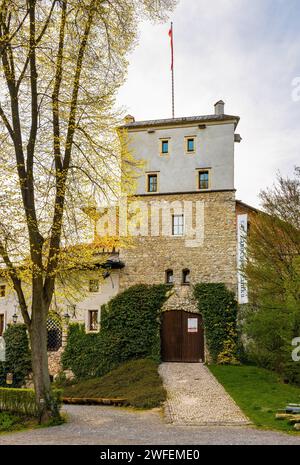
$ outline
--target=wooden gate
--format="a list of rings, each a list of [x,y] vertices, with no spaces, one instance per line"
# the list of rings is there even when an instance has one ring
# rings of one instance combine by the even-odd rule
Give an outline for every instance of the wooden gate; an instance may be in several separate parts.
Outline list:
[[[169,311],[163,312],[162,317],[161,337],[162,345],[162,360],[168,362],[204,362],[204,334],[202,317],[200,315],[179,310],[177,311]]]

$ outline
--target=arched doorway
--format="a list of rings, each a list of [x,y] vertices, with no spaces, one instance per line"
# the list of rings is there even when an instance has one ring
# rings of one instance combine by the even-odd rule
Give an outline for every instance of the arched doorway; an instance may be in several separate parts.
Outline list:
[[[162,313],[161,340],[161,344],[162,360],[166,362],[204,362],[204,336],[203,321],[201,315],[178,310],[174,311],[166,311]]]

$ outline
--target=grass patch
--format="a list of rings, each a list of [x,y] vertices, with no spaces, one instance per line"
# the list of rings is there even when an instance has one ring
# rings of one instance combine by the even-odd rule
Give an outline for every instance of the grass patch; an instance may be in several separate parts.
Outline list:
[[[127,399],[125,405],[143,409],[159,407],[166,398],[166,392],[162,384],[162,381],[158,373],[158,365],[154,361],[147,359],[141,359],[124,363],[120,366],[102,377],[91,379],[81,381],[71,386],[65,386],[63,395],[67,397],[121,398]]]
[[[229,366],[213,365],[208,367],[214,375],[236,402],[251,421],[257,426],[267,429],[271,429],[289,432],[294,431],[293,426],[284,420],[276,420],[275,415],[278,409],[284,409],[288,403],[300,403],[300,388],[290,385],[282,383],[274,372],[253,366]]]
[[[10,432],[20,430],[27,428],[32,428],[37,426],[38,422],[36,418],[20,415],[12,414],[8,412],[0,412],[0,434],[6,432]]]

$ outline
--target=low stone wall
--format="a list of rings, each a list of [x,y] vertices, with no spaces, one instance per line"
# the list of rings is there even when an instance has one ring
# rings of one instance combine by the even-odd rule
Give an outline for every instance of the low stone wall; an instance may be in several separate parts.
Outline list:
[[[58,375],[57,374],[62,371],[61,361],[61,357],[64,349],[62,346],[58,351],[52,352],[48,352],[48,360],[49,374],[52,376]]]

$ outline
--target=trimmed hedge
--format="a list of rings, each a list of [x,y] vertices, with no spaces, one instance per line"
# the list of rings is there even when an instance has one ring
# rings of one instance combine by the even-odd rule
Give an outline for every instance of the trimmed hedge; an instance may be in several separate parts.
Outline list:
[[[37,417],[39,414],[38,407],[36,403],[34,390],[30,389],[3,388],[0,388],[0,411],[7,411],[13,413],[28,415]],[[52,391],[52,400],[55,404],[55,408],[56,407],[58,411],[61,404],[61,390]]]
[[[6,345],[6,362],[0,362],[0,386],[6,386],[6,377],[7,373],[12,372],[13,374],[13,382],[12,387],[20,387],[25,383],[25,379],[32,370],[31,359],[31,354],[29,348],[29,343],[25,324],[18,324],[14,325],[9,325],[4,334],[4,337]]]
[[[200,283],[195,285],[194,290],[194,295],[198,302],[199,311],[203,317],[207,343],[210,355],[214,363],[227,364],[234,364],[238,363],[237,356],[237,346],[238,342],[237,323],[238,306],[234,293],[227,288],[224,283]]]
[[[101,376],[128,360],[144,358],[149,358],[157,362],[160,362],[160,318],[161,308],[166,299],[169,286],[163,284],[150,286],[146,285],[137,285],[129,288],[115,297],[106,305],[102,307],[101,318],[101,331],[96,334],[86,334],[83,325],[70,325],[67,345],[62,356],[63,369],[71,369],[77,378],[88,378]]]

